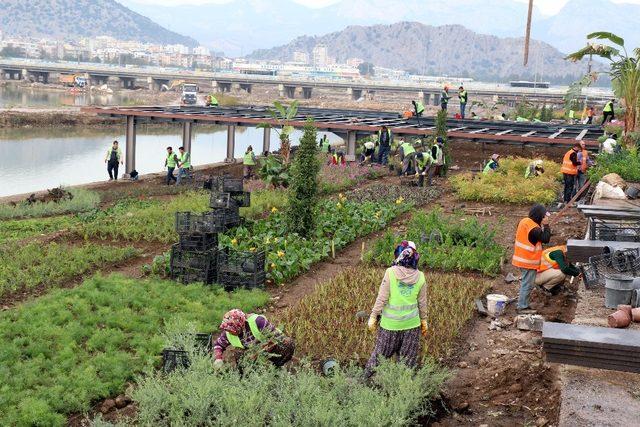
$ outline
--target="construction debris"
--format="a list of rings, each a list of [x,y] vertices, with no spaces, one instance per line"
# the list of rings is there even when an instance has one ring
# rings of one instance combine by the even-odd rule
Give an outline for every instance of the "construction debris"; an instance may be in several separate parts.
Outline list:
[[[537,315],[526,314],[516,316],[514,320],[516,327],[520,330],[524,330],[541,332],[543,330],[544,320],[543,316]]]

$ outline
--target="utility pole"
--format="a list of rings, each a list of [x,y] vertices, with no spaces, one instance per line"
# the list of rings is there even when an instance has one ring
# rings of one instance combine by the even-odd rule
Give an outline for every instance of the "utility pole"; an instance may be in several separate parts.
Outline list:
[[[523,66],[527,66],[529,54],[530,35],[531,31],[531,26],[533,6],[533,0],[529,0],[527,22],[525,38],[524,55],[524,61]]]

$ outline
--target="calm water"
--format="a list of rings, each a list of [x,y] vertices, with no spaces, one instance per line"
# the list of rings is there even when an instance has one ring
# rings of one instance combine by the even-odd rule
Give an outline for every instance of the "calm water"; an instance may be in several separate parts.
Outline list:
[[[50,107],[73,106],[100,105],[131,105],[139,103],[135,92],[124,91],[119,93],[106,94],[73,93],[68,90],[62,91],[43,90],[42,88],[21,87],[16,85],[9,85],[5,86],[0,86],[0,108],[23,107]]]
[[[108,179],[104,158],[107,150],[114,139],[120,140],[124,152],[124,131],[73,128],[61,130],[57,129],[16,129],[0,130],[0,180],[3,184],[0,188],[0,196],[5,196],[41,190],[62,185],[74,185],[104,180]],[[141,174],[163,171],[167,146],[173,146],[176,151],[181,144],[181,127],[161,128],[150,126],[139,126],[137,137],[136,168]],[[192,144],[192,164],[199,165],[222,161],[226,156],[226,127],[200,127],[195,126]],[[235,158],[241,157],[248,145],[252,145],[257,152],[261,152],[263,129],[237,127],[236,132]],[[279,149],[279,140],[276,133],[271,131],[271,150]],[[296,131],[292,136],[294,146],[301,136],[301,131]],[[339,141],[339,138],[332,134],[328,134],[329,141]],[[125,172],[123,165],[120,169],[120,175]]]

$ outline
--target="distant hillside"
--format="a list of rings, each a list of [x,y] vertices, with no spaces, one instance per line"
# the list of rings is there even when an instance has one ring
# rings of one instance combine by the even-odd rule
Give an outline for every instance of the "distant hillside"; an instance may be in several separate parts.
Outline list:
[[[447,75],[485,80],[502,80],[522,78],[533,78],[536,73],[554,82],[571,82],[586,71],[585,64],[573,64],[565,60],[558,50],[543,42],[532,41],[529,66],[523,68],[523,38],[502,38],[476,33],[458,25],[450,25],[435,27],[413,22],[402,22],[393,25],[351,26],[344,30],[317,37],[299,37],[288,44],[270,49],[258,50],[248,56],[252,59],[266,59],[291,60],[294,51],[311,52],[316,44],[326,44],[330,55],[342,63],[349,58],[361,58],[378,66],[401,69],[416,72],[426,72],[432,75]]]
[[[134,12],[113,0],[0,0],[0,29],[4,34],[36,37],[51,37],[65,39],[80,37],[107,35],[120,39],[165,44],[182,44],[190,46],[198,46],[196,40],[170,31],[139,14]]]

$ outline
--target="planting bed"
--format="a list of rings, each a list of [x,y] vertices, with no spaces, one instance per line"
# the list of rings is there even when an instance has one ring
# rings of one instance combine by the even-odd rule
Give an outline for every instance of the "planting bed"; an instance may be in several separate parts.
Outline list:
[[[549,204],[556,200],[561,187],[560,164],[544,159],[545,174],[534,178],[525,178],[524,174],[528,164],[534,159],[516,158],[505,158],[500,160],[500,167],[496,172],[487,174],[477,174],[465,173],[452,176],[450,182],[458,197],[463,200],[499,203],[526,204],[540,203]]]
[[[224,311],[237,307],[250,311],[267,302],[268,296],[262,291],[238,291],[230,295],[219,289],[196,285],[178,286],[173,282],[154,280],[132,280],[117,276],[91,278],[75,289],[54,291],[34,301],[0,314],[0,425],[66,425],[66,414],[88,410],[92,402],[121,392],[126,382],[131,381],[135,374],[159,364],[164,341],[160,333],[174,324],[192,322],[199,331],[216,330]]]

